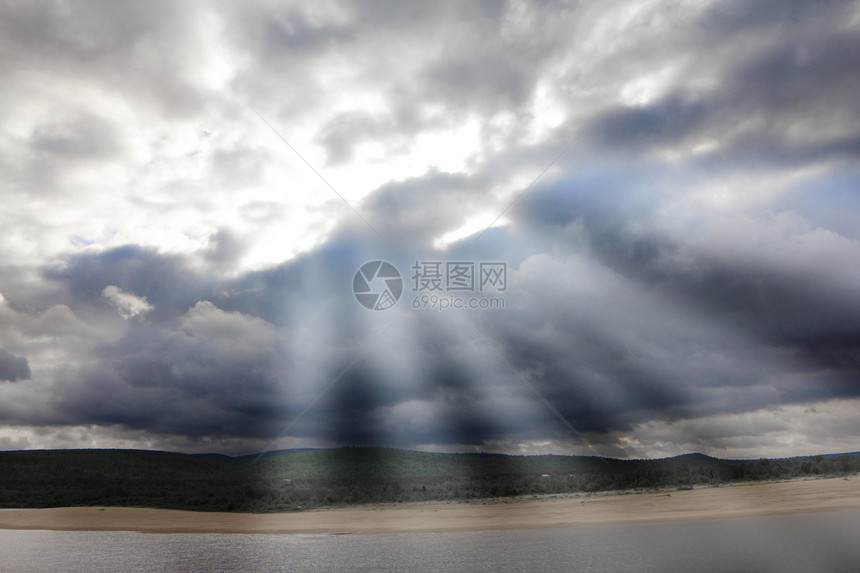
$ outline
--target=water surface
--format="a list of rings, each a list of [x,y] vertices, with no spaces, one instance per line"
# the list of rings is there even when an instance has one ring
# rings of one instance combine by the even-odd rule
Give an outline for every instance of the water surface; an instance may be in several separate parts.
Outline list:
[[[302,534],[152,534],[133,532],[73,532],[0,530],[0,572],[103,572],[244,571],[277,572],[358,571],[372,572],[417,571],[491,571],[678,572],[814,572],[855,573],[860,570],[860,509],[833,512],[667,523],[579,526],[549,529],[441,533],[413,533],[361,535]]]

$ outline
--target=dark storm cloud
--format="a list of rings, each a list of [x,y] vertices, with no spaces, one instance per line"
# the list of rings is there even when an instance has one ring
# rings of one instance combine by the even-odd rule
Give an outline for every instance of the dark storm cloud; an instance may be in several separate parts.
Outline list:
[[[22,356],[15,356],[4,349],[0,348],[0,381],[13,382],[21,380],[26,380],[31,378],[30,368],[26,357]]]
[[[517,221],[529,230],[522,232],[552,240],[559,260],[585,255],[618,275],[634,289],[591,321],[560,309],[577,304],[576,298],[546,296],[520,321],[518,330],[504,334],[513,364],[526,370],[542,366],[543,389],[565,414],[589,427],[589,413],[595,413],[599,430],[612,430],[658,415],[686,415],[757,409],[771,403],[776,396],[785,404],[823,398],[860,396],[856,358],[860,353],[857,335],[860,313],[854,270],[823,262],[819,271],[813,271],[804,251],[817,240],[838,242],[837,236],[805,229],[795,230],[804,247],[795,254],[776,257],[767,248],[739,253],[734,245],[696,244],[671,234],[654,223],[655,214],[646,196],[657,194],[659,187],[642,190],[643,177],[611,171],[602,176],[582,176],[530,194],[517,208]],[[613,327],[613,314],[623,308],[629,313],[622,323],[653,344],[656,356],[630,354],[629,343]],[[708,335],[698,341],[690,316],[730,328],[721,336]],[[535,332],[552,323],[566,345],[557,351]],[[724,402],[715,391],[722,389],[747,395],[741,404]],[[665,315],[646,311],[656,301],[674,301]],[[761,214],[759,229],[775,223],[773,215]],[[741,244],[749,228],[737,227]],[[603,392],[620,389],[620,400]],[[649,316],[641,329],[636,325],[642,316]],[[676,330],[656,325],[675,323]],[[612,196],[601,193],[612,184]],[[790,367],[799,378],[787,376]]]
[[[147,300],[154,308],[146,314],[146,322],[128,321],[126,333],[118,340],[95,348],[81,366],[65,372],[55,394],[55,405],[64,423],[120,424],[133,428],[188,435],[275,436],[285,417],[296,411],[300,404],[278,401],[277,390],[290,387],[282,372],[295,370],[284,365],[285,356],[291,356],[272,322],[281,325],[290,320],[302,320],[283,310],[321,293],[310,294],[316,283],[304,283],[320,264],[301,259],[291,266],[283,266],[231,280],[220,280],[189,268],[187,259],[130,246],[91,255],[70,257],[60,265],[45,272],[62,294],[58,297],[79,316],[100,317],[114,314],[101,293],[109,284]],[[345,274],[330,282],[337,289]],[[278,423],[266,422],[274,416]]]
[[[487,397],[487,375],[474,369],[474,361],[451,338],[451,332],[419,317],[406,318],[420,334],[414,349],[389,336],[365,349],[367,333],[361,326],[369,314],[352,299],[349,288],[352,272],[370,255],[357,250],[353,244],[331,241],[323,248],[279,267],[217,282],[203,278],[182,266],[182,259],[133,248],[123,248],[96,255],[75,257],[49,275],[67,294],[65,300],[79,316],[100,305],[110,312],[99,294],[106,284],[118,284],[127,292],[144,297],[154,308],[144,322],[129,319],[121,339],[98,346],[76,366],[63,369],[53,391],[54,418],[43,423],[116,425],[127,428],[194,437],[219,436],[273,438],[289,423],[292,435],[351,443],[383,443],[395,439],[401,444],[435,440],[441,433],[470,443],[480,441],[482,433],[502,437],[502,430],[492,412],[475,413],[467,404]],[[440,413],[432,424],[393,434],[386,424],[386,410],[414,400],[440,404]],[[415,363],[404,369],[389,362],[405,350],[415,353]],[[301,348],[317,328],[321,346],[309,357]],[[146,279],[158,276],[158,289]],[[301,414],[306,405],[315,404],[309,412]]]
[[[552,241],[554,254],[546,259],[547,268],[532,277],[525,258],[511,259],[511,272],[520,272],[528,302],[491,317],[476,317],[476,326],[493,344],[499,344],[507,360],[569,421],[583,432],[618,432],[649,420],[745,411],[763,407],[775,399],[785,403],[856,395],[856,337],[829,338],[854,322],[844,317],[858,309],[848,290],[843,293],[842,306],[800,267],[793,270],[751,265],[701,252],[648,226],[654,216],[645,191],[636,188],[644,173],[634,169],[626,173],[598,173],[536,190],[512,213],[517,226],[491,235],[500,252],[513,252],[517,232]],[[435,317],[410,318],[420,335],[418,366],[401,378],[369,363],[387,360],[386,339],[350,367],[363,336],[361,308],[350,299],[349,280],[356,267],[374,255],[359,248],[349,225],[319,249],[286,264],[226,281],[208,280],[184,268],[181,259],[130,248],[74,259],[50,278],[65,284],[80,304],[95,304],[105,284],[115,284],[171,311],[160,315],[160,328],[135,324],[122,341],[96,351],[91,364],[58,392],[58,408],[72,419],[202,437],[213,433],[271,438],[301,411],[312,395],[295,393],[294,377],[300,376],[298,341],[289,335],[328,316],[329,340],[312,359],[323,366],[313,384],[320,390],[346,372],[291,431],[292,436],[323,437],[341,443],[427,443],[442,437],[470,444],[505,437],[512,429],[521,434],[565,436],[567,429],[547,411],[501,422],[493,411],[472,406],[486,400],[499,369],[510,379],[495,391],[532,405],[537,402],[526,386],[492,357],[459,356],[452,348],[465,332],[441,327]],[[219,306],[202,306],[216,316],[239,311],[234,320],[252,321],[258,316],[284,330],[279,348],[285,368],[269,354],[227,355],[201,331],[189,339],[180,316],[206,298]],[[390,436],[386,422],[387,410],[417,399],[439,409],[432,423]],[[781,349],[800,365],[801,382],[772,385],[783,370],[765,360]],[[383,208],[387,195],[408,202],[409,192],[396,195],[380,190],[379,200],[366,204],[377,221],[403,211],[419,214],[420,202],[408,208]],[[715,333],[697,324],[689,309],[709,319],[736,329]],[[408,226],[392,226],[398,240],[420,245],[434,233],[408,237]],[[158,275],[167,288],[154,289],[146,279]],[[607,184],[617,185],[612,200],[599,191]],[[685,301],[687,308],[664,304],[666,300]],[[581,230],[568,236],[558,233],[578,226]],[[395,259],[405,273],[410,261]],[[468,362],[483,364],[475,372]]]
[[[148,317],[153,321],[172,320],[212,291],[217,279],[196,273],[182,257],[160,254],[153,250],[132,245],[112,249],[96,254],[83,254],[70,256],[45,269],[44,277],[55,283],[62,291],[57,297],[71,306],[76,312],[89,313],[102,313],[109,309],[104,305],[102,294],[105,287],[112,285],[145,298],[155,307]]]
[[[689,303],[732,322],[743,330],[775,341],[805,334],[850,330],[860,317],[860,310],[849,273],[843,273],[837,268],[832,276],[812,275],[803,259],[774,262],[765,250],[753,257],[737,258],[728,253],[698,248],[666,233],[653,223],[653,195],[659,191],[637,188],[649,174],[647,170],[629,175],[614,170],[603,174],[570,180],[524,199],[518,209],[522,221],[539,234],[547,229],[578,225],[583,232],[572,236],[569,244],[558,243],[558,249],[586,251],[613,270],[651,290],[682,297]],[[761,222],[766,225],[773,217],[762,213]]]
[[[635,147],[639,148],[683,143],[684,139],[701,127],[709,115],[704,105],[694,96],[682,94],[674,94],[658,102],[640,107],[627,107],[610,110],[597,119],[588,129],[589,133],[610,148],[622,148]]]
[[[134,327],[119,341],[98,348],[85,366],[67,373],[55,393],[55,407],[66,423],[119,424],[129,428],[144,429],[167,434],[258,436],[277,413],[278,338],[274,328],[260,319],[222,311],[211,303],[201,302],[188,311],[176,325],[156,327],[139,325]]]
[[[788,39],[743,65],[729,77],[731,81],[725,94],[726,102],[734,101],[742,108],[760,106],[764,109],[783,114],[799,114],[792,116],[799,121],[804,113],[818,114],[829,110],[836,113],[857,111],[858,104],[852,94],[860,79],[855,63],[860,51],[860,41],[854,33],[836,32],[823,37],[813,33],[806,37]],[[821,119],[832,122],[833,116],[825,115]]]
[[[115,343],[97,348],[81,368],[66,373],[55,391],[55,407],[63,423],[114,425],[196,437],[222,435],[272,438],[300,412],[314,394],[300,391],[294,379],[301,376],[299,341],[290,334],[318,324],[308,312],[332,305],[329,339],[339,343],[319,350],[312,362],[325,365],[312,384],[320,391],[343,370],[347,372],[291,430],[291,435],[331,439],[338,443],[429,443],[443,439],[471,445],[506,437],[512,429],[524,435],[565,436],[568,431],[546,411],[500,422],[494,411],[473,406],[486,399],[501,366],[494,357],[460,356],[453,350],[468,332],[440,326],[436,317],[410,317],[421,334],[419,367],[401,378],[368,366],[374,357],[386,364],[388,338],[351,366],[362,336],[360,308],[346,290],[352,273],[365,255],[348,244],[334,243],[288,264],[219,283],[209,291],[185,285],[213,284],[184,269],[178,259],[132,248],[73,261],[64,272],[52,273],[52,280],[68,284],[71,307],[96,304],[103,285],[115,283],[165,309],[155,325],[131,323],[129,332]],[[492,318],[478,318],[477,327],[568,421],[583,432],[618,432],[649,419],[752,409],[765,405],[770,397],[759,390],[776,370],[755,365],[756,353],[745,350],[742,342],[698,331],[681,310],[672,318],[653,306],[655,299],[632,288],[584,298],[564,286],[569,279],[558,272],[606,286],[606,277],[581,278],[602,267],[658,293],[670,281],[677,294],[702,299],[705,287],[714,290],[713,314],[747,311],[743,288],[762,288],[759,275],[746,278],[735,271],[736,290],[720,293],[720,284],[677,273],[658,275],[641,260],[594,250],[606,265],[572,269],[562,256],[547,272],[532,279],[550,293]],[[835,341],[809,340],[801,357],[812,360],[812,347],[819,365],[840,374],[841,386],[824,380],[816,386],[784,387],[783,401],[802,401],[818,397],[856,395],[857,388],[845,383],[856,369],[856,338]],[[432,422],[391,436],[385,410],[418,399],[439,409]],[[494,391],[533,406],[537,400],[504,367],[509,380]],[[717,391],[738,388],[747,399],[742,404],[725,402]],[[158,269],[158,279],[175,290],[151,288],[147,270]],[[616,325],[635,333],[641,349],[614,330]],[[605,234],[596,241],[605,248],[620,240]],[[538,192],[526,205],[531,207],[545,198]],[[193,301],[197,296],[218,301],[218,305]],[[757,300],[770,301],[776,293],[766,291]],[[782,283],[776,278],[764,286],[774,289]],[[302,301],[314,301],[309,310]]]
[[[340,319],[347,324],[355,321],[349,317],[364,310],[345,297],[356,262],[330,246],[309,257],[270,270],[219,281],[189,269],[182,258],[163,255],[135,247],[118,248],[101,254],[72,257],[60,268],[46,272],[65,294],[61,298],[79,316],[100,316],[112,312],[100,294],[106,285],[119,285],[125,292],[144,297],[154,307],[144,322],[129,320],[125,334],[115,341],[97,346],[77,367],[65,369],[55,388],[53,406],[59,416],[52,423],[120,425],[136,429],[146,429],[164,434],[272,437],[313,397],[314,388],[302,388],[306,358],[300,355],[300,329],[314,328],[314,312],[324,311],[325,288],[344,316]],[[334,348],[323,348],[320,355],[310,358],[321,373],[311,381],[318,385],[332,378],[353,358]],[[372,397],[373,387],[362,385],[363,391]],[[360,410],[367,406],[367,401],[355,403]],[[343,328],[350,337],[355,328]],[[398,396],[389,392],[391,401]]]

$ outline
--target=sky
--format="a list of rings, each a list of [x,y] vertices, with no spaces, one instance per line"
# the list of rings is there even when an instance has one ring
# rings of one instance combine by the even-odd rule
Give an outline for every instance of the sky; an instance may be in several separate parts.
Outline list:
[[[640,0],[612,2],[22,2],[0,6],[0,449],[113,447],[241,454],[281,448],[379,445],[423,450],[654,457],[696,452],[739,459],[860,451],[860,36],[858,2]]]

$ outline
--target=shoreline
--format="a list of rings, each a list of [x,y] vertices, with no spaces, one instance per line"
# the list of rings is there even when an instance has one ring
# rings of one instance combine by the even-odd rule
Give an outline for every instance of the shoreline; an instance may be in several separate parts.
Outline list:
[[[590,494],[560,494],[521,498],[498,498],[465,502],[415,502],[337,507],[265,514],[199,512],[176,510],[126,507],[74,507],[39,509],[10,509],[0,512],[0,529],[86,531],[128,531],[156,533],[372,534],[406,532],[444,532],[544,528],[607,524],[682,521],[815,512],[860,508],[860,478],[852,476],[768,482],[752,482],[712,487],[652,492],[615,491]]]

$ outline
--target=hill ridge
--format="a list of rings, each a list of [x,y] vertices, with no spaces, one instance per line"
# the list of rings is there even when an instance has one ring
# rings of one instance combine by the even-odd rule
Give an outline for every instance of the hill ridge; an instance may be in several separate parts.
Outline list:
[[[27,450],[0,452],[0,507],[49,507],[91,505],[136,506],[213,511],[274,511],[347,504],[408,501],[459,500],[559,493],[586,493],[609,490],[705,486],[742,481],[829,475],[848,475],[860,472],[860,454],[850,454],[750,460],[726,460],[695,453],[660,459],[627,460],[589,456],[535,455],[526,456],[484,453],[444,453],[373,447],[345,447],[341,448],[284,450],[234,457],[218,454],[190,454],[163,451],[118,449]]]

